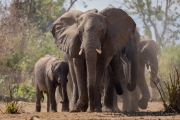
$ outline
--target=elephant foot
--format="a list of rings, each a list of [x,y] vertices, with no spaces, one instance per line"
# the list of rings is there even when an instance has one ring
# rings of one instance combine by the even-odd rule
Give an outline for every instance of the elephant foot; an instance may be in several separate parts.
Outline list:
[[[110,107],[104,106],[102,109],[103,112],[113,112],[113,107]]]
[[[122,112],[118,107],[114,107],[113,110],[113,112],[117,113]]]
[[[64,103],[63,102],[61,111],[64,112],[69,112],[69,103]]]
[[[80,100],[78,100],[77,103],[77,109],[78,107],[79,111],[84,112],[87,110],[88,106],[88,102],[83,102]]]
[[[50,110],[49,112],[53,113],[58,111],[56,110]]]
[[[40,112],[41,110],[41,106],[36,106],[36,112]]]
[[[139,112],[139,111],[138,107],[135,107],[131,108],[130,112]]]
[[[140,99],[138,102],[138,104],[139,108],[144,109],[146,109],[148,105],[148,100],[144,101],[146,100]]]
[[[70,112],[80,112],[76,105],[74,105],[70,110]]]
[[[95,112],[102,112],[102,111],[101,107],[96,107],[94,111]]]

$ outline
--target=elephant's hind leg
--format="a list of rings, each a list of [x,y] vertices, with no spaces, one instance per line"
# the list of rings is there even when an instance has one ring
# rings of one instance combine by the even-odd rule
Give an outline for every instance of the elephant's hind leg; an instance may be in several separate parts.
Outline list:
[[[36,112],[40,112],[41,110],[41,101],[43,94],[43,92],[39,90],[39,88],[37,84],[36,86]]]

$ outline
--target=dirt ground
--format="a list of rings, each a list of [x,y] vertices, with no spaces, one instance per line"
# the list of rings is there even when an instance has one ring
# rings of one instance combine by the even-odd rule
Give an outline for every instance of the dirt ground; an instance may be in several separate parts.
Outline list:
[[[22,113],[20,114],[5,114],[1,113],[4,112],[5,108],[5,103],[1,102],[0,105],[0,120],[30,120],[31,117],[35,115],[38,116],[39,116],[40,120],[47,120],[72,119],[98,119],[102,120],[107,119],[105,120],[112,119],[153,119],[159,119],[157,120],[164,119],[180,119],[180,114],[171,114],[160,112],[163,111],[163,107],[162,103],[158,102],[149,102],[148,108],[145,110],[140,110],[140,112],[136,112],[132,113],[131,112],[127,113],[128,112],[120,113],[113,113],[109,112],[95,113],[81,112],[77,113],[61,112],[61,106],[59,103],[58,108],[58,112],[56,113],[51,113],[53,112],[47,113],[46,110],[46,103],[42,103],[42,112],[39,113],[35,112],[35,103],[19,103],[20,106],[22,106]],[[118,105],[121,110],[122,103],[119,102],[120,103]]]

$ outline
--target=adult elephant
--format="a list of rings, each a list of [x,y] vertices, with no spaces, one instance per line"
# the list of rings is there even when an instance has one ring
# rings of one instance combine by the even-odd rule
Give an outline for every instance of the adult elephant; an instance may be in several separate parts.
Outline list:
[[[69,111],[69,100],[67,94],[67,89],[66,91],[68,79],[67,81],[67,75],[69,71],[69,67],[67,62],[58,57],[47,55],[45,55],[45,56],[41,58],[36,62],[34,70],[35,81],[36,93],[36,111],[39,112],[41,111],[41,100],[43,97],[43,92],[47,93],[47,112],[52,111],[57,112],[57,106],[55,98],[55,92],[57,85],[59,88],[59,94],[61,95],[62,99],[61,104],[62,102],[62,111]],[[51,106],[51,110],[50,108]]]
[[[159,82],[159,78],[157,77],[158,69],[158,61],[157,57],[158,51],[157,46],[154,40],[143,38],[138,43],[139,58],[138,67],[138,71],[137,86],[135,90],[131,92],[128,91],[125,86],[127,82],[127,79],[129,79],[128,69],[124,70],[123,68],[123,64],[121,64],[121,71],[120,73],[122,77],[121,79],[122,87],[124,90],[124,94],[122,95],[123,101],[123,108],[122,106],[123,111],[137,111],[139,110],[138,107],[142,109],[146,109],[150,98],[150,94],[147,83],[145,79],[145,68],[146,66],[148,70],[150,66],[151,71],[150,73],[151,78],[150,83],[152,88],[155,88],[154,81],[157,84]],[[114,108],[118,108],[117,105],[117,101],[113,103],[113,97],[114,97],[112,93],[113,89],[113,86],[110,79],[113,79],[113,75],[109,73],[110,69],[108,69],[108,70],[106,73],[106,82],[108,82],[108,88],[105,93],[105,101],[104,99],[105,108],[110,108],[110,109]],[[128,65],[129,63],[128,57],[124,56],[123,58],[126,62]],[[131,54],[126,49],[124,53],[126,55]],[[140,94],[141,92],[142,96],[140,99]],[[139,89],[140,93],[139,93],[138,90]]]
[[[88,107],[88,98],[90,111],[101,111],[100,100],[100,87],[102,83],[103,75],[105,68],[110,64],[111,68],[116,79],[113,80],[115,87],[116,91],[119,95],[123,94],[120,82],[119,67],[116,66],[119,65],[119,55],[116,53],[119,51],[128,43],[134,39],[134,33],[136,28],[136,24],[130,16],[121,9],[112,8],[108,8],[99,12],[95,9],[89,10],[85,12],[74,10],[68,12],[64,14],[59,18],[55,21],[52,29],[52,33],[55,39],[55,44],[63,51],[64,51],[69,63],[70,71],[73,83],[73,93],[71,107],[71,111],[86,111]],[[132,83],[128,83],[127,88],[131,91],[135,89],[136,85],[136,79],[130,82]],[[132,71],[134,77],[137,77],[136,71],[137,59],[133,57],[132,62],[132,67],[134,64],[134,71]]]

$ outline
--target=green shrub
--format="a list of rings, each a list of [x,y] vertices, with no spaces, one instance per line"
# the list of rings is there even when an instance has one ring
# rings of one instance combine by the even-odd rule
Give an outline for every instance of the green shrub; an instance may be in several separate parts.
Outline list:
[[[16,101],[11,101],[13,102],[6,102],[6,108],[5,113],[12,114],[16,114],[21,113],[18,111],[22,108],[18,106]]]
[[[161,98],[161,99],[163,102],[164,108],[165,106],[165,111],[167,111],[180,112],[180,75],[177,69],[178,68],[174,68],[174,71],[172,68],[169,74],[169,79],[170,80],[166,81],[161,80],[163,81],[159,84],[157,85],[156,86],[160,94]],[[161,87],[164,85],[166,87]]]
[[[18,85],[14,85],[14,89],[16,89],[14,91],[18,90],[16,91],[18,92],[14,92],[14,96],[16,99],[20,98],[24,98],[30,100],[28,101],[33,101],[35,98],[35,88],[29,83],[22,83]]]

